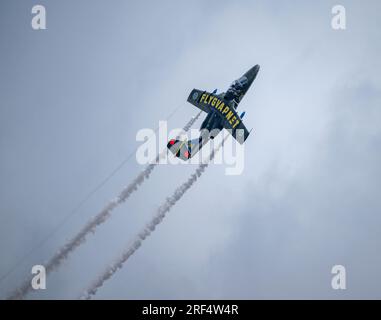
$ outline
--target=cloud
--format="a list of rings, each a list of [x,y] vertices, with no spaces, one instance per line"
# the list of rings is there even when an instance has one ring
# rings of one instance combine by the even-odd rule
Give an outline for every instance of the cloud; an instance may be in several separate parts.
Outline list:
[[[379,2],[344,1],[347,11],[347,31],[337,32],[330,28],[332,2],[280,4],[274,1],[199,2],[179,3],[165,0],[159,4],[137,3],[116,2],[106,10],[102,3],[49,3],[47,33],[36,33],[26,28],[30,4],[9,2],[6,20],[13,26],[12,33],[2,31],[6,45],[1,63],[0,85],[5,88],[0,113],[1,182],[0,207],[8,218],[6,226],[1,229],[2,272],[66,215],[89,189],[100,181],[136,146],[135,135],[138,128],[153,127],[179,104],[185,107],[169,122],[169,128],[178,127],[196,111],[184,101],[192,88],[224,90],[230,82],[257,62],[261,65],[260,74],[239,107],[246,111],[245,122],[254,129],[247,143],[244,175],[226,178],[223,166],[211,166],[198,187],[188,191],[174,213],[134,256],[130,263],[102,288],[99,297],[104,298],[325,297],[380,297],[379,225],[379,201],[380,87]],[[52,276],[46,292],[34,294],[32,298],[71,298],[100,270],[144,224],[165,195],[173,191],[181,177],[186,177],[194,168],[190,166],[160,166],[152,176],[151,182],[121,207],[93,240],[81,248],[60,272]],[[100,192],[60,234],[16,271],[1,288],[2,295],[29,271],[29,265],[50,255],[141,169],[136,163],[131,163]],[[337,262],[348,266],[348,290],[343,293],[330,290],[330,267]]]

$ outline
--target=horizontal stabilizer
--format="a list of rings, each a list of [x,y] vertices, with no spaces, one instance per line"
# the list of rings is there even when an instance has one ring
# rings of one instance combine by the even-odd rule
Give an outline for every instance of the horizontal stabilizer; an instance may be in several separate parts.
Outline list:
[[[199,137],[201,138],[194,139],[187,141],[181,141],[176,139],[172,139],[168,142],[167,147],[175,156],[183,160],[187,160],[194,156],[203,146],[205,144],[206,144],[209,139],[210,138],[205,138]]]
[[[174,156],[178,157],[183,160],[188,160],[191,156],[190,149],[189,151],[187,141],[183,141],[175,139],[172,139],[168,142],[167,147],[174,155]]]

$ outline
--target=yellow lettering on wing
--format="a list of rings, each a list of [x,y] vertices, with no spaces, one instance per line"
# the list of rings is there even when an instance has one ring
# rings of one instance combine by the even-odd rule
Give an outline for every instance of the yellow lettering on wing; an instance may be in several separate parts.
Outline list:
[[[229,120],[230,120],[230,119],[233,115],[234,113],[232,111],[228,111],[230,112],[226,115],[226,119]]]
[[[225,117],[232,127],[234,129],[239,125],[241,121],[240,118],[235,115],[234,111],[232,111],[228,105],[225,105],[224,101],[213,95],[207,93],[203,93],[200,99],[200,103],[202,103],[210,105],[216,109],[216,110],[220,111],[222,115],[225,115]],[[179,149],[177,150],[180,150],[183,145],[184,144],[181,144]]]
[[[240,120],[238,119],[236,119],[236,121],[234,125],[233,126],[233,130],[240,122]]]

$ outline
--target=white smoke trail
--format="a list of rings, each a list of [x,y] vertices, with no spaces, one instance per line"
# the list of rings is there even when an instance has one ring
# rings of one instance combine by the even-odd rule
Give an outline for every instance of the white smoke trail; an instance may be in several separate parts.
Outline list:
[[[106,281],[112,277],[134,253],[141,246],[143,241],[153,232],[158,224],[160,224],[166,215],[170,210],[181,198],[185,193],[197,180],[200,177],[214,157],[215,153],[219,150],[228,136],[226,136],[223,140],[211,153],[209,158],[209,162],[200,164],[196,170],[189,178],[189,179],[176,189],[172,196],[166,198],[165,202],[159,207],[156,214],[153,218],[137,236],[131,246],[126,249],[120,257],[99,276],[95,281],[80,297],[80,299],[90,299],[104,283]]]
[[[112,210],[128,199],[133,192],[137,190],[140,185],[146,180],[147,180],[159,161],[167,152],[166,148],[156,156],[155,162],[150,164],[127,186],[123,189],[119,196],[111,201],[94,217],[71,239],[56,252],[53,257],[44,264],[46,270],[46,274],[48,274],[55,269],[59,267],[64,260],[67,259],[68,255],[83,243],[89,233],[94,233],[97,227],[104,223],[111,215]],[[31,277],[27,280],[8,297],[8,299],[22,299],[32,290],[31,283],[32,278]],[[182,131],[187,132],[200,116],[201,110],[196,116],[192,117],[184,127]]]
[[[183,127],[183,131],[185,132],[189,131],[189,130],[192,126],[197,120],[201,114],[202,112],[201,110],[196,116],[192,117],[190,121]]]

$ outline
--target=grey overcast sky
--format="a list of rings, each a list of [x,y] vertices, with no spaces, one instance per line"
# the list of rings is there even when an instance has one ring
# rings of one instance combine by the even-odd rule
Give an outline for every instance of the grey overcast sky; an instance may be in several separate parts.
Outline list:
[[[169,128],[180,128],[197,110],[185,101],[192,88],[225,90],[231,82],[256,63],[261,65],[260,73],[239,108],[246,111],[245,124],[255,129],[246,144],[244,173],[239,176],[225,176],[223,165],[211,166],[121,270],[99,290],[96,298],[138,299],[217,298],[291,298],[381,298],[381,76],[380,59],[381,53],[381,1],[339,1],[346,8],[347,29],[339,31],[331,29],[331,9],[338,1],[109,1],[7,0],[0,4],[0,277],[54,229],[87,194],[139,145],[134,138],[140,128],[154,128],[178,106],[185,106],[168,121]],[[74,299],[129,243],[166,197],[194,171],[195,165],[163,166],[156,168],[149,180],[124,204],[115,210],[112,217],[55,272],[48,277],[46,290],[29,294],[30,299]],[[142,168],[133,156],[124,167],[80,209],[74,217],[0,283],[0,297],[5,298],[30,272],[32,265],[42,263],[125,186]],[[34,31],[31,27],[31,9],[34,4],[44,4],[47,14],[47,30]],[[347,290],[333,290],[331,268],[338,263],[346,267]]]

